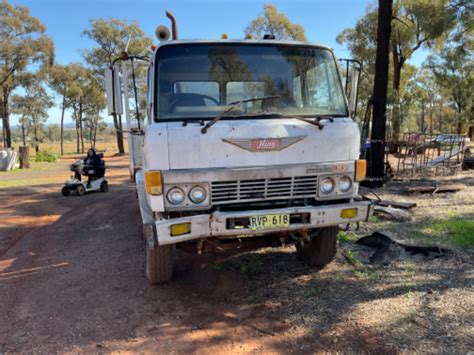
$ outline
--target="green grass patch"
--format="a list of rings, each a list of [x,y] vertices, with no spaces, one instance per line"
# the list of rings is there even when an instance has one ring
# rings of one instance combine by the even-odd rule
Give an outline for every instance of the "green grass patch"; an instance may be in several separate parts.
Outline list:
[[[373,215],[369,217],[368,222],[372,223],[376,223],[380,221],[379,220],[377,216]]]
[[[339,231],[338,235],[340,243],[346,243],[348,242],[357,240],[357,236],[353,232],[349,231],[348,232],[344,231]]]
[[[436,219],[424,222],[418,225],[417,229],[411,234],[412,238],[426,242],[430,244],[442,245],[459,248],[474,248],[474,218],[471,217],[455,216],[451,214],[447,219]]]

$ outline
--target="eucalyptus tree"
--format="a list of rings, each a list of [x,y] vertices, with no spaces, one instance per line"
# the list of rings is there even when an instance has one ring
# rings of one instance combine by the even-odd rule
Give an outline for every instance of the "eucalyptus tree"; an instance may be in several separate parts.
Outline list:
[[[16,88],[21,85],[25,78],[33,68],[40,72],[48,69],[54,61],[54,49],[53,42],[46,34],[46,26],[36,18],[31,15],[26,7],[19,5],[13,5],[5,0],[0,2],[0,114],[2,118],[4,131],[4,146],[11,147],[10,111],[9,109],[10,97]]]
[[[275,36],[275,39],[282,40],[291,40],[306,41],[306,38],[304,28],[298,24],[292,23],[285,13],[279,12],[274,4],[265,4],[263,14],[250,22],[250,23],[245,30],[246,35],[250,35],[255,38],[263,38],[264,34],[269,34]]]
[[[456,16],[457,10],[453,4],[454,0],[396,0],[393,6],[392,31],[390,44],[391,60],[390,64],[392,97],[395,107],[400,107],[403,91],[403,70],[406,66],[407,62],[418,49],[422,48],[429,49],[442,47],[452,29],[456,26],[457,20]],[[369,6],[365,15],[357,21],[355,27],[343,30],[337,37],[338,42],[347,46],[355,58],[362,60],[369,75],[373,75],[376,43],[377,10],[375,6]],[[399,137],[402,121],[401,113],[395,110],[392,121],[394,140]]]
[[[458,133],[462,133],[463,124],[474,118],[474,56],[467,46],[448,46],[438,53],[433,55],[428,58],[428,66],[432,71],[437,85],[443,89],[450,104],[456,112],[456,128]]]
[[[129,55],[146,55],[153,41],[142,31],[137,23],[112,18],[110,19],[91,19],[89,27],[83,31],[83,35],[95,42],[95,47],[83,50],[82,54],[86,61],[98,76],[103,76],[105,69],[111,66],[116,58],[120,57],[126,48]],[[113,117],[119,153],[125,153],[123,141],[123,129],[120,115],[113,114]]]
[[[39,152],[39,144],[41,143],[44,136],[44,124],[48,118],[48,110],[54,105],[52,98],[47,93],[45,88],[42,84],[42,78],[30,77],[30,80],[24,86],[24,95],[20,95],[16,94],[12,96],[13,110],[11,111],[20,117],[20,123],[22,127],[23,139],[24,146],[26,145],[25,128],[32,134],[32,142],[36,152]]]
[[[64,125],[65,111],[69,108],[71,104],[70,100],[72,92],[71,91],[75,84],[74,81],[74,68],[70,65],[61,65],[57,64],[50,70],[49,75],[49,85],[60,97],[61,116],[60,121],[60,151],[62,156],[64,153]]]

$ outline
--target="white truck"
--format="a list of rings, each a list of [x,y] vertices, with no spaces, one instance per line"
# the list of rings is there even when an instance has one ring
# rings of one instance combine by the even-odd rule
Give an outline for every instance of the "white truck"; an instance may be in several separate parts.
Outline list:
[[[175,248],[198,253],[294,244],[299,257],[310,265],[322,267],[331,262],[336,255],[338,226],[368,219],[372,209],[369,202],[354,200],[358,192],[358,182],[365,178],[366,162],[359,159],[360,137],[358,125],[350,115],[355,105],[356,89],[347,99],[334,53],[329,47],[301,42],[274,40],[271,35],[261,39],[178,40],[176,24],[170,13],[173,25],[173,40],[164,26],[158,28],[156,34],[161,41],[148,58],[129,57],[125,54],[106,74],[106,86],[110,113],[121,113],[125,107],[130,157],[130,172],[135,182],[142,219],[146,253],[146,274],[152,285],[172,279]],[[131,95],[129,89],[135,81],[135,72],[141,64],[147,67],[146,100],[135,90]],[[140,101],[146,102],[146,119],[142,122],[135,119],[139,114]]]

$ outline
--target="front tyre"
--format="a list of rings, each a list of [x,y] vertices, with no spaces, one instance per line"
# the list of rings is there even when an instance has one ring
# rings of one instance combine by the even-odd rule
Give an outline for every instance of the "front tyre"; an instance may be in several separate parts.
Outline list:
[[[311,266],[325,267],[328,264],[335,258],[337,250],[338,232],[339,230],[337,226],[332,226],[314,230],[310,232],[311,241],[296,245],[298,258]]]
[[[86,192],[85,188],[82,184],[78,184],[76,188],[76,192],[78,196],[83,196]]]
[[[70,190],[68,186],[64,186],[61,191],[62,195],[66,197],[70,195]]]
[[[152,284],[157,284],[166,282],[170,281],[173,275],[174,249],[174,245],[168,245],[156,246],[153,248],[151,248],[147,245],[145,246],[146,254],[146,275],[151,285]]]

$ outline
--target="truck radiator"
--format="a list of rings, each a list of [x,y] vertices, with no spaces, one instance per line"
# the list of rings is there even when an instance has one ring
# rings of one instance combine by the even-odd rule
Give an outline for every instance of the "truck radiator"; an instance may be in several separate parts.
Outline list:
[[[309,197],[315,197],[318,189],[318,176],[302,176],[279,178],[272,178],[252,180],[226,181],[217,181],[211,182],[211,199],[213,204],[223,204],[235,202],[245,202],[267,200],[272,200],[287,199]]]

